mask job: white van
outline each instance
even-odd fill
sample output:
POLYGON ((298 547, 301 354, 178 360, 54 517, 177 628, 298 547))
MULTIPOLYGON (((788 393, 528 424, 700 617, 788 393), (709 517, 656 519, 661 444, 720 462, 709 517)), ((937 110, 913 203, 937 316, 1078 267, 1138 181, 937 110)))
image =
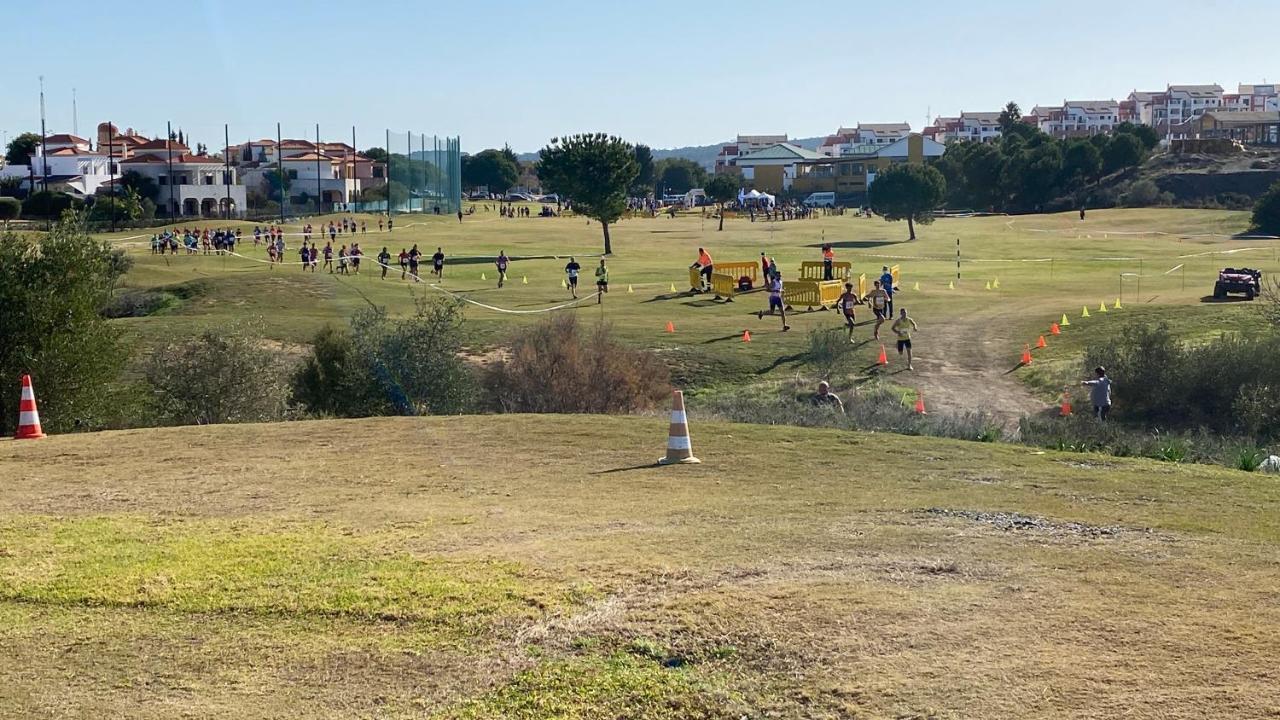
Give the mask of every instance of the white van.
POLYGON ((834 208, 835 204, 835 192, 816 192, 811 194, 802 201, 804 205, 811 208, 834 208))

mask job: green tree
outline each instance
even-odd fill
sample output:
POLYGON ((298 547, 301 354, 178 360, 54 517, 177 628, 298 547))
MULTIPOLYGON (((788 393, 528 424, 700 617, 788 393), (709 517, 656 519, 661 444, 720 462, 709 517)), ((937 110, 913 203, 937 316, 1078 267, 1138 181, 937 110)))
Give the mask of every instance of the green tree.
POLYGON ((388 160, 388 152, 384 149, 380 147, 372 147, 363 151, 362 155, 376 162, 386 163, 388 160))
POLYGON ((869 189, 869 204, 873 211, 889 221, 908 220, 909 240, 916 240, 915 223, 928 224, 933 221, 933 211, 941 205, 946 195, 946 183, 942 174, 932 166, 915 164, 902 164, 891 166, 879 174, 869 189))
POLYGON ((648 146, 638 143, 635 147, 635 158, 638 170, 637 175, 629 191, 630 195, 634 197, 645 197, 653 192, 656 177, 655 170, 655 165, 651 150, 648 146))
POLYGON ((706 170, 698 163, 685 158, 672 157, 660 160, 654 168, 657 175, 658 193, 683 194, 694 188, 704 188, 708 179, 706 170))
POLYGON ((491 192, 504 193, 519 181, 519 167, 503 151, 488 149, 474 155, 464 156, 462 160, 462 184, 469 189, 485 186, 491 192))
POLYGON ((99 313, 108 301, 121 265, 113 260, 109 245, 88 235, 78 214, 68 213, 43 237, 26 237, 7 232, 0 234, 0 319, 0 423, 0 434, 11 434, 18 415, 18 387, 21 375, 31 373, 37 383, 44 427, 59 431, 81 427, 100 428, 111 409, 110 385, 117 380, 126 355, 114 327, 99 313))
POLYGON ((381 413, 385 405, 369 365, 361 356, 349 330, 332 326, 324 326, 313 339, 310 352, 292 378, 292 398, 313 413, 343 417, 364 417, 381 413))
POLYGON ((43 138, 38 134, 27 132, 16 136, 7 144, 5 159, 9 165, 30 165, 30 158, 35 154, 41 143, 43 138))
POLYGON ((1012 205, 1025 210, 1035 210, 1056 196, 1059 189, 1059 180, 1062 168, 1062 153, 1057 143, 1046 137, 1034 138, 1017 153, 1008 159, 1002 183, 1012 205))
POLYGON ((719 206, 720 214, 718 231, 722 231, 725 213, 725 205, 736 197, 739 187, 736 177, 728 174, 718 174, 712 176, 704 187, 707 196, 719 206))
POLYGON ((1000 180, 1005 167, 1005 162, 998 148, 993 144, 970 143, 971 147, 964 157, 963 166, 963 176, 968 190, 967 195, 969 200, 977 209, 984 210, 993 207, 1003 207, 1000 189, 1000 180))
POLYGON ((1077 182, 1087 182, 1096 179, 1101 170, 1101 154, 1096 146, 1087 140, 1077 139, 1067 143, 1063 152, 1062 173, 1063 179, 1066 183, 1077 182))
POLYGON ((1003 133, 1008 132, 1016 125, 1021 124, 1021 120, 1022 114, 1019 105, 1013 101, 1009 101, 999 115, 998 122, 1003 133))
POLYGON ((571 200, 575 212, 597 220, 602 224, 605 255, 612 254, 609 225, 619 220, 626 208, 627 193, 638 173, 633 146, 620 138, 599 133, 552 139, 549 145, 541 149, 537 175, 547 189, 571 200))
POLYGON ((143 175, 136 171, 130 169, 121 176, 119 182, 122 187, 134 190, 141 198, 149 200, 156 204, 160 198, 159 186, 153 178, 143 175))
POLYGON ((292 184, 292 180, 287 173, 285 173, 278 169, 274 169, 265 173, 263 177, 263 183, 265 187, 265 191, 269 198, 278 203, 283 203, 292 184))
POLYGON ((21 214, 21 202, 15 198, 7 197, 0 197, 0 221, 3 221, 6 230, 10 221, 20 218, 21 214))
POLYGON ((1116 126, 1113 132, 1117 135, 1122 134, 1127 134, 1132 135, 1140 141, 1144 149, 1149 152, 1155 148, 1159 143, 1160 138, 1155 129, 1146 125, 1136 125, 1130 122, 1125 122, 1116 126))
POLYGON ((142 200, 136 191, 131 188, 125 188, 124 192, 112 197, 99 197, 94 204, 89 213, 89 219, 94 222, 102 223, 111 221, 113 215, 116 222, 135 220, 143 216, 142 200))
POLYGON ((1276 182, 1259 198, 1254 207, 1252 218, 1252 227, 1255 232, 1271 235, 1280 236, 1280 182, 1276 182))
POLYGON ((1143 161, 1145 153, 1141 140, 1132 134, 1125 133, 1113 136, 1102 151, 1103 172, 1110 173, 1137 166, 1143 161))

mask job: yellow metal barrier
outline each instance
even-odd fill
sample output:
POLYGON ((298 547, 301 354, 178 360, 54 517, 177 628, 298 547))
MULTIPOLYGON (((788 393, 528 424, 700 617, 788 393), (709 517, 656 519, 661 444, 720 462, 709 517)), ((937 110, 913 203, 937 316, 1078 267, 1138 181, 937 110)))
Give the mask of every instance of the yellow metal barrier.
MULTIPOLYGON (((824 263, 816 261, 802 261, 799 279, 813 281, 824 281, 824 263)), ((847 280, 851 275, 852 264, 848 262, 832 262, 833 278, 837 280, 847 280)))
POLYGON ((788 307, 799 306, 810 308, 818 307, 823 309, 836 304, 843 291, 843 282, 838 280, 828 281, 799 280, 784 282, 783 293, 784 301, 788 307))
MULTIPOLYGON (((750 278, 754 287, 759 287, 759 265, 753 261, 734 261, 732 262, 713 262, 713 268, 712 285, 715 289, 715 275, 724 275, 732 278, 735 290, 737 281, 740 277, 745 276, 750 278)), ((700 267, 689 267, 689 274, 690 287, 695 290, 701 290, 702 286, 700 267)), ((726 294, 716 290, 717 294, 726 294)))
POLYGON ((895 288, 899 286, 900 269, 899 265, 894 265, 890 267, 890 271, 892 278, 892 283, 895 288))
POLYGON ((857 280, 856 287, 857 294, 859 298, 865 297, 867 293, 867 278, 865 274, 861 274, 857 280))
MULTIPOLYGON (((712 281, 712 288, 717 297, 722 297, 731 302, 737 290, 738 276, 729 275, 713 272, 711 279, 712 281)), ((719 269, 719 265, 714 265, 714 269, 719 269)))

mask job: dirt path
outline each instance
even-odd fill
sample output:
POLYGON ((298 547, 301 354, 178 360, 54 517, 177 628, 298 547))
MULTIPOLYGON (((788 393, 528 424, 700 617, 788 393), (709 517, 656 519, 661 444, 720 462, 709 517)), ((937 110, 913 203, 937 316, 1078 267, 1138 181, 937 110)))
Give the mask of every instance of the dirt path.
MULTIPOLYGON (((1048 405, 1035 397, 1018 378, 1015 369, 1021 347, 1011 339, 992 336, 991 328, 1008 326, 997 318, 985 317, 980 321, 955 322, 926 328, 916 335, 918 355, 914 363, 915 373, 894 374, 893 381, 915 387, 923 393, 929 412, 961 413, 980 410, 991 413, 1010 429, 1015 429, 1020 416, 1042 412, 1048 405)), ((892 334, 882 333, 888 350, 893 354, 892 334)))

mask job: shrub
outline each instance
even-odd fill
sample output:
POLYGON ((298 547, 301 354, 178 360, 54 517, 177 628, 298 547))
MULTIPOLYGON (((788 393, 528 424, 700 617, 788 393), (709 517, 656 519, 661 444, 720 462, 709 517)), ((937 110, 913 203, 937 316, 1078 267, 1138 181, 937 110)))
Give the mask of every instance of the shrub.
POLYGON ((582 330, 575 316, 566 314, 552 317, 520 333, 512 342, 509 358, 494 363, 486 373, 485 388, 500 410, 507 412, 616 413, 643 411, 654 408, 666 399, 670 390, 669 371, 652 352, 628 347, 617 341, 608 325, 600 324, 587 333, 582 330))
POLYGON ((282 418, 285 405, 285 387, 281 370, 283 359, 279 354, 266 348, 257 340, 238 330, 206 330, 197 337, 170 344, 154 352, 145 365, 145 376, 151 389, 156 415, 164 422, 185 425, 272 421, 282 418))
POLYGON ((846 331, 842 328, 819 328, 811 331, 808 336, 809 348, 805 357, 805 362, 816 370, 821 378, 830 379, 837 370, 848 363, 855 346, 849 342, 846 331))
POLYGON ((314 338, 312 350, 292 377, 293 398, 312 412, 350 417, 459 413, 473 406, 476 382, 461 356, 464 321, 461 303, 443 299, 419 299, 413 316, 403 319, 390 319, 383 308, 364 308, 351 318, 349 331, 326 327, 314 338))
POLYGON ((28 218, 57 219, 66 211, 72 209, 77 209, 83 206, 83 201, 65 193, 42 190, 31 194, 22 202, 22 214, 28 218))
POLYGON ((1168 193, 1162 193, 1157 185, 1151 180, 1144 179, 1133 182, 1122 196, 1122 204, 1126 207, 1147 207, 1162 204, 1169 204, 1172 200, 1172 195, 1168 193))
POLYGON ((1280 235, 1280 182, 1275 182, 1258 200, 1253 209, 1252 222, 1253 228, 1256 232, 1273 235, 1280 235))
POLYGON ((144 317, 158 313, 175 305, 177 301, 174 296, 166 292, 151 290, 133 290, 114 295, 101 312, 103 317, 111 319, 139 317, 144 317))
POLYGON ((1249 164, 1250 169, 1260 170, 1264 170, 1270 168, 1270 164, 1267 160, 1261 159, 1255 159, 1249 164))
POLYGON ((1227 459, 1235 469, 1247 472, 1256 472, 1268 456, 1264 450, 1250 445, 1242 445, 1234 449, 1233 453, 1229 455, 1227 459))
POLYGON ((22 206, 20 201, 15 198, 9 197, 0 197, 0 221, 7 227, 9 221, 17 219, 21 217, 22 206))

